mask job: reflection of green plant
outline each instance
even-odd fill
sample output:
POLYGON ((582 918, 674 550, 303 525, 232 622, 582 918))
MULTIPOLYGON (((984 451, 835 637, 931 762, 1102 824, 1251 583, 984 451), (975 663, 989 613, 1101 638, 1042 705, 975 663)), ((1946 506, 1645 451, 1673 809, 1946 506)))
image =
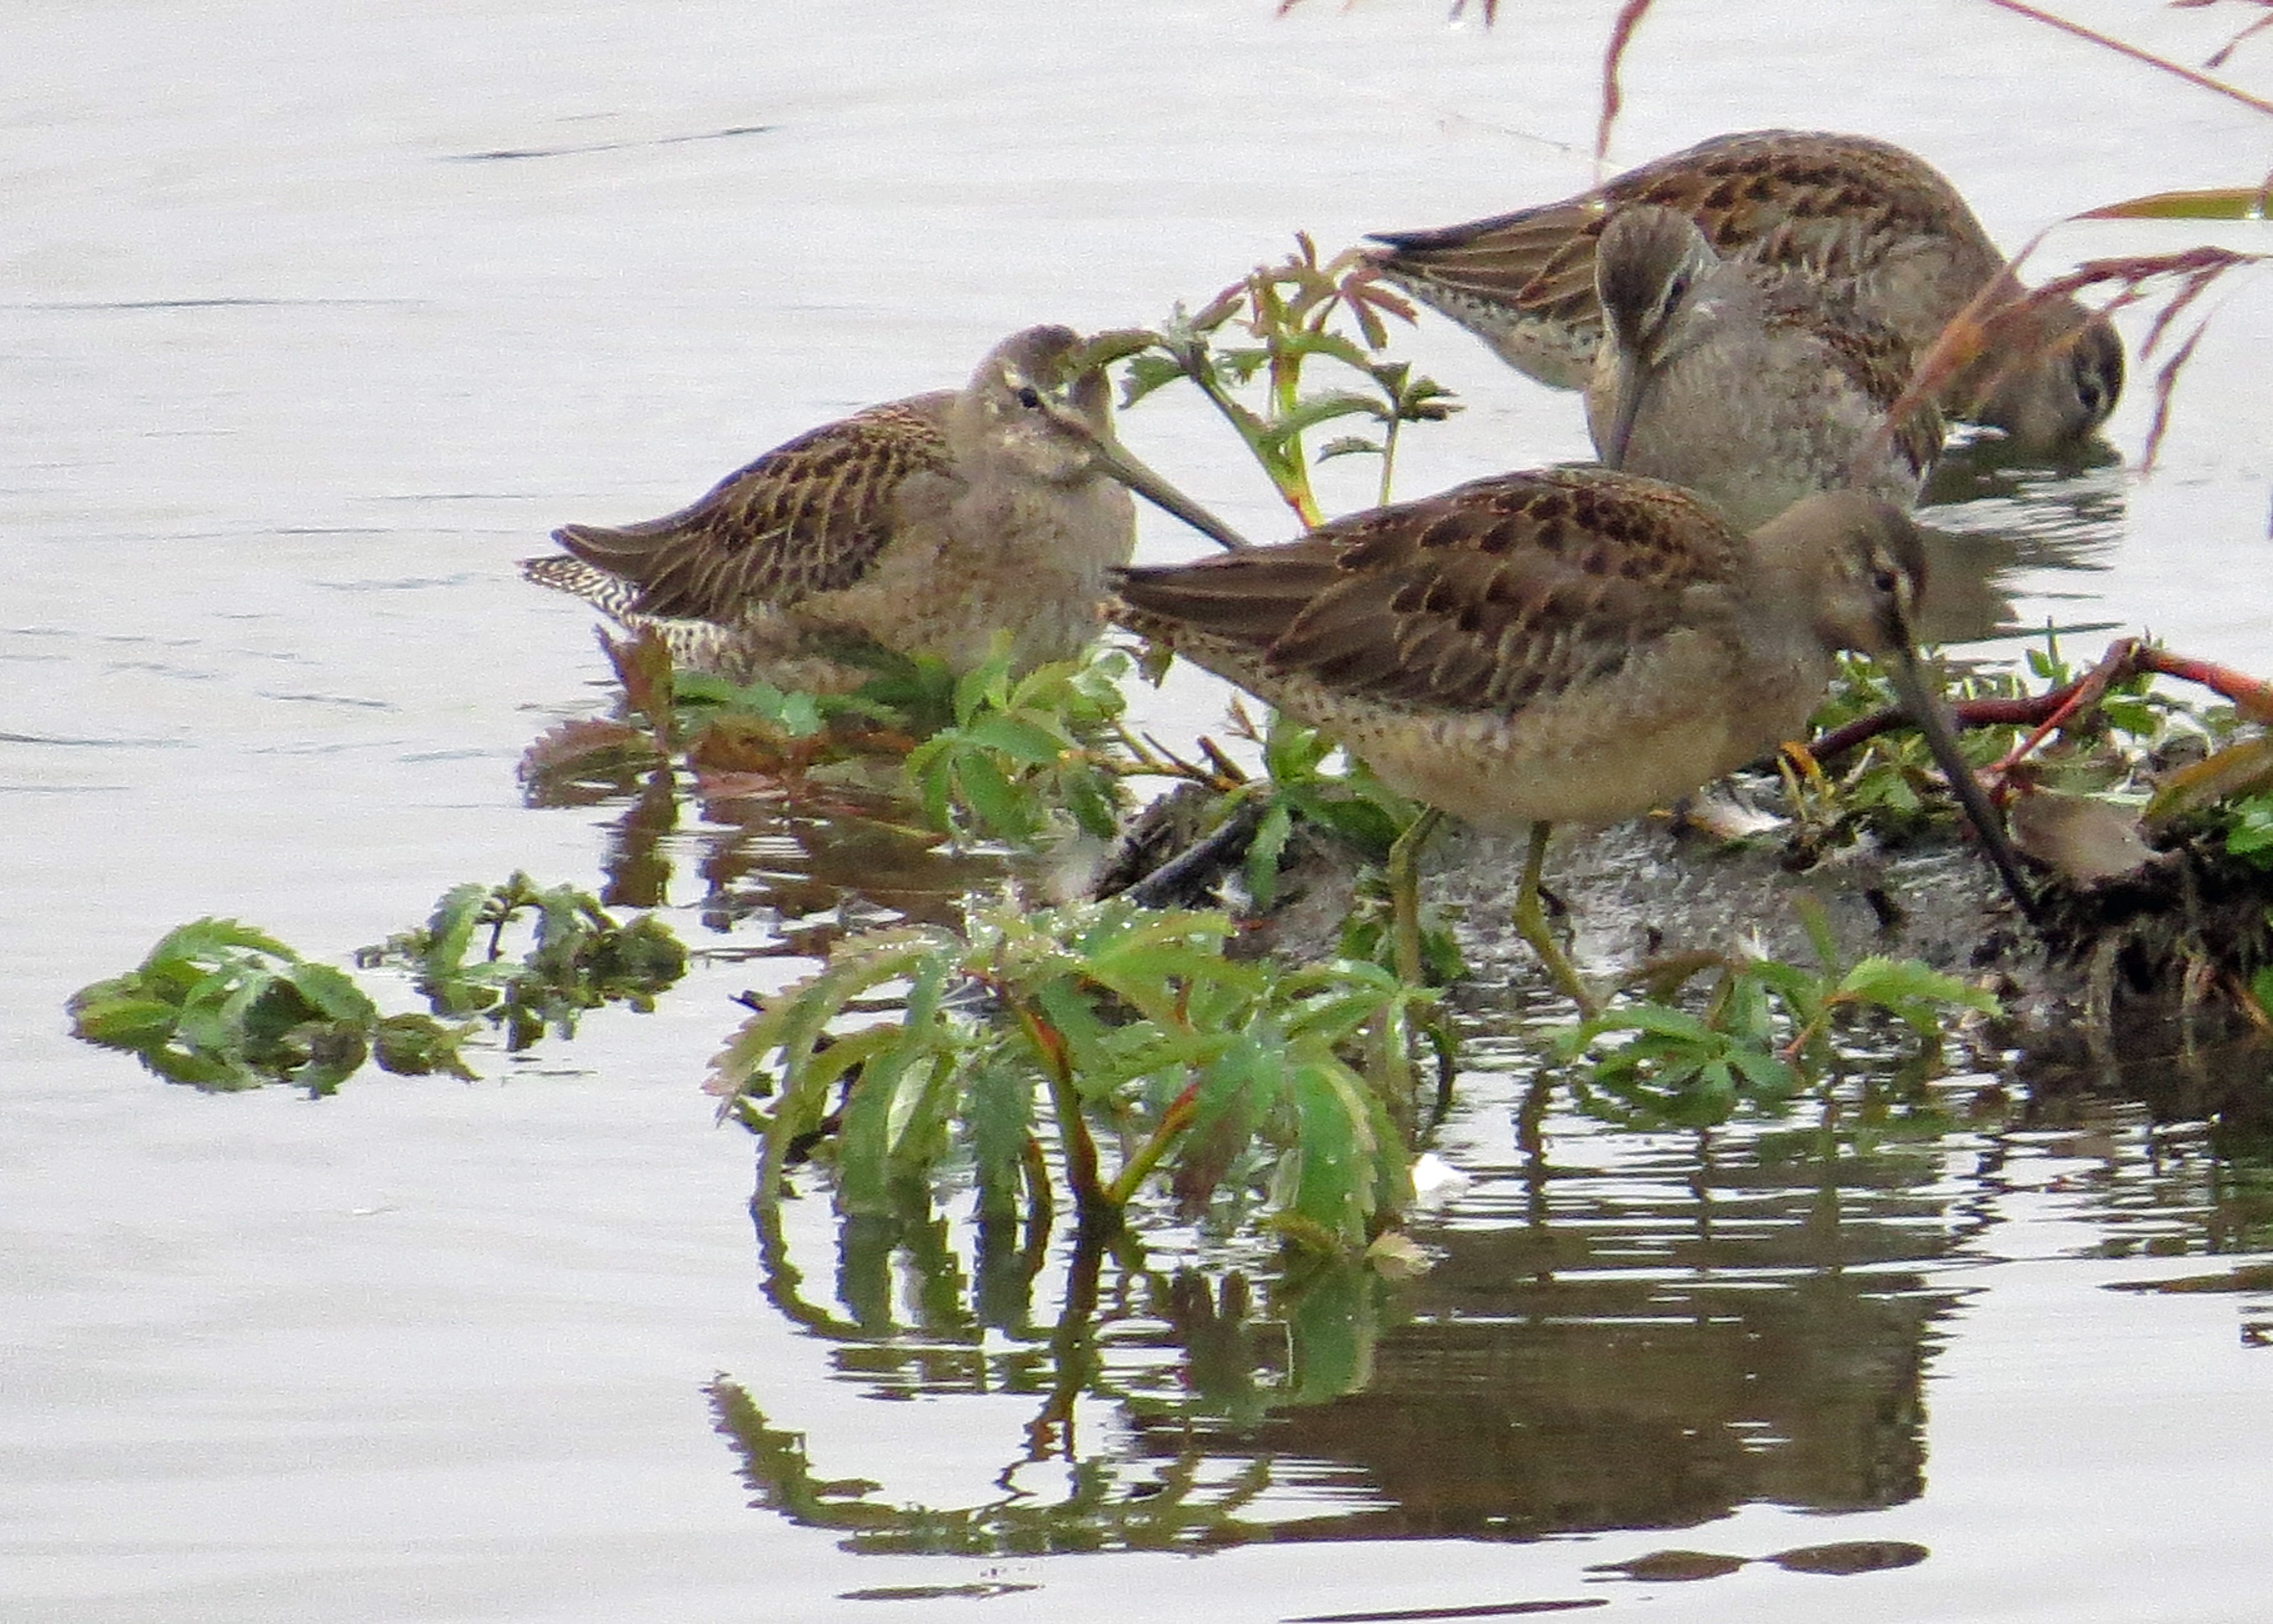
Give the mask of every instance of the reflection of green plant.
POLYGON ((136 970, 82 988, 68 1000, 74 1036, 99 1045, 131 1051, 160 1077, 223 1092, 284 1081, 326 1096, 370 1058, 389 1072, 417 1075, 436 1071, 471 1078, 457 1050, 469 1027, 444 1025, 426 1014, 379 1015, 371 999, 341 970, 306 961, 274 938, 231 921, 206 918, 179 927, 160 939, 136 970))
POLYGON ((574 1036, 578 1013, 619 1001, 641 1011, 652 1010, 655 996, 684 976, 686 952, 668 927, 651 915, 619 926, 591 895, 566 886, 541 888, 517 872, 503 886, 461 885, 444 894, 425 926, 392 936, 383 944, 357 951, 357 963, 368 968, 394 961, 413 969, 416 987, 439 1014, 480 1014, 506 1030, 507 1049, 517 1051, 535 1043, 549 1029, 564 1037, 574 1036), (506 933, 525 914, 529 947, 517 961, 505 958, 506 933), (476 958, 468 962, 478 937, 485 937, 476 958))
POLYGON ((718 1429, 740 1456, 743 1477, 760 1502, 806 1526, 841 1531, 847 1548, 873 1553, 983 1554, 1105 1549, 1196 1549, 1271 1537, 1272 1524, 1254 1507, 1279 1479, 1270 1459, 1246 1461, 1229 1472, 1202 1469, 1198 1456, 1129 1457, 1111 1437, 1080 1428, 1084 1401, 1106 1401, 1144 1426, 1185 1427, 1217 1417, 1244 1431, 1285 1406, 1324 1402, 1366 1387, 1393 1297, 1388 1282, 1354 1260, 1311 1257, 1278 1279, 1260 1304, 1244 1272, 1151 1271, 1127 1235, 1107 1244, 1088 1234, 1071 1248, 1053 1313, 1037 1321, 1031 1293, 1043 1247, 987 1257, 1003 1228, 978 1224, 970 1279, 925 1196, 914 1194, 891 1216, 841 1218, 836 1290, 851 1320, 803 1299, 782 1248, 777 1210, 757 1210, 768 1297, 791 1320, 833 1341, 859 1343, 863 1378, 894 1394, 969 1389, 1031 1396, 1037 1403, 996 1478, 1002 1493, 964 1507, 907 1504, 866 1478, 819 1478, 801 1435, 776 1428, 745 1387, 722 1377, 709 1388, 718 1429), (1145 1346, 1174 1345, 1173 1367, 1103 1352, 1133 1322, 1142 1322, 1145 1346), (1024 1463, 1063 1461, 1048 1490, 1023 1481, 1024 1463))
POLYGON ((717 1061, 712 1086, 731 1112, 766 1138, 760 1200, 775 1200, 791 1141, 812 1133, 829 1113, 831 1089, 846 1087, 836 1150, 838 1205, 850 1213, 889 1210, 894 1185, 930 1176, 959 1139, 975 1178, 981 1216, 998 1219, 1052 1201, 1034 1135, 1036 1093, 1047 1093, 1068 1183, 1085 1226, 1113 1226, 1153 1170, 1174 1156, 1174 1186, 1186 1201, 1204 1202, 1230 1179, 1267 1179, 1277 1224, 1291 1239, 1327 1251, 1359 1251, 1407 1199, 1407 1159, 1398 1121, 1411 1113, 1408 1026, 1422 995, 1372 964, 1289 968, 1225 957, 1231 924, 1221 914, 1151 910, 1111 902, 1037 911, 1006 903, 977 914, 964 936, 934 929, 888 932, 845 942, 815 977, 766 999, 717 1061), (858 999, 905 985, 901 1019, 823 1037, 858 999), (1093 1123, 1121 1144, 1118 1170, 1104 1171, 1093 1123))
POLYGON ((1837 1078, 1846 1066, 1841 1046, 1864 1022, 1891 1021, 1908 1029, 1917 1044, 1914 1063, 1931 1066, 1940 1056, 1946 1019, 1966 1011, 1993 1015, 1999 1007, 1992 995, 1914 962, 1867 956, 1842 971, 1820 909, 1803 905, 1802 916, 1822 969, 1813 971, 1782 962, 1746 957, 1726 962, 1700 1014, 1654 1001, 1620 1005, 1563 1032, 1556 1040, 1557 1057, 1573 1066, 1574 1085, 1581 1105, 1610 1119, 1641 1126, 1710 1126, 1725 1120, 1741 1107, 1772 1113, 1837 1078))

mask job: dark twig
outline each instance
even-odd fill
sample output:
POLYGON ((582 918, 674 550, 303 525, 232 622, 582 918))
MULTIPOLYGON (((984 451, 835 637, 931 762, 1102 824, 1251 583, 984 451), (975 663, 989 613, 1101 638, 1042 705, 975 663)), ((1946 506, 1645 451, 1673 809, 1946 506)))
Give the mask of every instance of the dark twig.
POLYGON ((1121 894, 1129 902, 1148 908, 1169 907, 1193 891, 1212 883, 1217 876, 1242 861, 1259 827, 1264 812, 1260 802, 1251 797, 1236 805, 1218 829, 1125 888, 1121 894))

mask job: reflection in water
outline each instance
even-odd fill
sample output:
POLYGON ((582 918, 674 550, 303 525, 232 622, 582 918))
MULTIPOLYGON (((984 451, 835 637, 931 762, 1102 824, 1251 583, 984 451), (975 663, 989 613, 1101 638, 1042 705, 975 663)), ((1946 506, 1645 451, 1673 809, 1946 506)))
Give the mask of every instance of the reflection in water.
POLYGON ((766 955, 821 958, 841 936, 886 923, 959 924, 964 897, 994 889, 1009 871, 1006 858, 988 851, 953 849, 904 802, 881 791, 814 780, 790 782, 748 775, 721 775, 694 786, 701 821, 693 831, 683 830, 679 795, 687 785, 673 769, 625 769, 589 777, 530 777, 527 799, 534 806, 622 806, 608 827, 601 862, 606 878, 600 899, 610 907, 656 908, 669 904, 675 836, 686 835, 695 849, 694 870, 704 885, 699 916, 705 928, 724 934, 741 927, 763 931, 766 955))
POLYGON ((912 1188, 893 1216, 838 1224, 831 1304, 812 1300, 776 1213, 757 1215, 763 1291, 781 1313, 830 1343, 835 1373, 875 1396, 1025 1396, 1029 1419, 999 1441, 998 1498, 956 1507, 908 1506, 874 1483, 821 1483, 797 1434, 769 1416, 763 1387, 722 1377, 711 1389, 721 1431, 733 1441, 758 1503, 845 1534, 850 1549, 979 1553, 1444 1535, 1525 1539, 1589 1530, 1692 1526, 1756 1501, 1834 1512, 1886 1507, 1916 1496, 1924 1483, 1922 1378, 1930 1328, 1957 1299, 1918 1271, 1948 1254, 1958 1236, 1927 1189, 1945 1176, 1937 1151, 1896 1143, 1863 1149, 1813 1131, 1651 1141, 1582 1136, 1598 1166, 1549 1154, 1536 1128, 1545 1091, 1534 1086, 1519 1113, 1517 1160, 1479 1173, 1474 1219, 1421 1235, 1441 1256, 1430 1274, 1400 1287, 1356 1267, 1321 1268, 1257 1288, 1248 1270, 1153 1267, 1132 1240, 1051 1256, 1034 1231, 950 1225, 912 1188))
MULTIPOLYGON (((2234 1127, 2157 1127, 2145 1110, 2074 1095, 2024 1104, 1975 1078, 1902 1114, 1659 1135, 1613 1133, 1564 1113, 1517 1042, 1474 1041, 1444 1145, 1474 1179, 1455 1216, 1413 1232, 1436 1256, 1427 1275, 1396 1284, 1354 1266, 1280 1274, 1270 1258, 1223 1258, 1204 1235, 1152 1227, 1157 1262, 1136 1239, 1052 1246, 1046 1217, 1021 1226, 952 1221, 911 1186, 889 1216, 816 1224, 814 1192, 756 1216, 761 1289, 775 1308, 826 1347, 830 1375, 868 1396, 972 1406, 953 1444, 994 1492, 923 1496, 890 1486, 901 1453, 858 1436, 822 1440, 819 1454, 855 1457, 856 1476, 822 1477, 781 1410, 798 1405, 796 1379, 720 1376, 710 1396, 757 1504, 840 1535, 850 1551, 987 1555, 1416 1537, 1524 1540, 1619 1530, 1698 1528, 1752 1504, 1847 1514, 1904 1504, 1925 1489, 1925 1370, 1964 1290, 1965 1267, 1994 1254, 2001 1204, 2056 1162, 2059 1193, 2092 1217, 2106 1255, 2273 1248, 2273 1140, 2234 1127), (1943 1133, 1969 1098, 1986 1132, 1943 1133)), ((1924 1560, 1921 1546, 1860 1539, 1745 1558, 1812 1573, 1863 1573, 1924 1560)), ((2232 1292, 2245 1344, 2273 1326, 2262 1271, 2240 1269, 2182 1286, 2232 1292)), ((1672 1550, 1628 1564, 1634 1583, 1710 1575, 1737 1556, 1672 1550)))
POLYGON ((2033 638, 2041 632, 2041 607, 2032 608, 2032 623, 2015 626, 2009 602, 1983 584, 2011 590, 2022 575, 2032 605, 2068 602, 2089 606, 2089 618, 2074 619, 2054 613, 2059 630, 2077 632, 2110 630, 2120 623, 2106 618, 2103 587, 2089 580, 2108 570, 2127 535, 2127 485, 2116 454, 2101 441, 2091 442, 2075 466, 2049 468, 2016 458, 2000 437, 1992 434, 1951 442, 1923 495, 1921 518, 1932 538, 1923 632, 1928 641, 1977 640, 2001 632, 2033 638))

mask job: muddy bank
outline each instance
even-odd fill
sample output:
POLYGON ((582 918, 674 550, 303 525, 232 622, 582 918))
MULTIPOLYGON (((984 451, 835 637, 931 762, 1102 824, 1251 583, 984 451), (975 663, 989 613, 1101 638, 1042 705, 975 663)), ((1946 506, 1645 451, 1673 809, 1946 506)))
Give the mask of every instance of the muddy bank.
MULTIPOLYGON (((2181 842, 2130 877, 2078 886, 2040 873, 2043 929, 2023 921, 1992 870, 1954 826, 1939 825, 1899 842, 1865 836, 1806 864, 1781 826, 1734 841, 1685 821, 1658 815, 1600 829, 1557 829, 1545 880, 1582 971, 1601 984, 1622 980, 1658 959, 1736 951, 1812 964, 1800 899, 1818 906, 1844 962, 1872 955, 1913 959, 1997 992, 2007 1013, 1986 1035, 2032 1087, 2104 1089, 2168 1101, 2176 1114, 2207 1115, 2243 1106, 2273 1119, 2264 1085, 2273 1051, 2248 981, 2273 958, 2273 875, 2198 842, 2181 842)), ((1451 928, 1467 965, 1457 998, 1464 1007, 1559 1020, 1567 1014, 1511 919, 1525 842, 1448 826, 1422 855, 1422 898, 1451 928)), ((1155 902, 1227 906, 1251 921, 1248 946, 1294 960, 1332 957, 1364 882, 1365 862, 1348 843, 1304 827, 1290 841, 1272 907, 1253 910, 1238 874, 1245 847, 1234 828, 1208 842, 1177 889, 1155 902)), ((1108 889, 1201 842, 1207 796, 1189 787, 1151 809, 1134 827, 1140 851, 1101 882, 1108 889)), ((1734 816, 1752 819, 1739 783, 1734 816)))

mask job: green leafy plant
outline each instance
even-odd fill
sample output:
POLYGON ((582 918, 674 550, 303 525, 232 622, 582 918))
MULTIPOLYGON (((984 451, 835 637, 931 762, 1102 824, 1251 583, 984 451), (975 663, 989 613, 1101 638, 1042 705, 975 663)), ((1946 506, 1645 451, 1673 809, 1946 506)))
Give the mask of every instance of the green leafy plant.
MULTIPOLYGON (((1378 867, 1420 814, 1420 806, 1384 785, 1360 760, 1347 753, 1329 734, 1275 711, 1259 729, 1242 706, 1234 703, 1231 732, 1258 745, 1265 775, 1241 786, 1235 794, 1258 800, 1262 808, 1243 870, 1249 896, 1258 909, 1269 909, 1277 897, 1281 864, 1298 822, 1324 832, 1375 865, 1360 882, 1354 905, 1345 920, 1339 945, 1341 956, 1398 969, 1386 885, 1378 867)), ((1432 916, 1423 918, 1420 947, 1425 979, 1438 984, 1459 978, 1465 967, 1456 941, 1445 920, 1432 916)))
POLYGON ((1407 1025, 1421 995, 1377 966, 1347 962, 1295 969, 1226 957, 1232 924, 1221 913, 1152 910, 1117 901, 1034 911, 1010 902, 977 914, 965 934, 919 928, 848 941, 814 977, 767 998, 716 1061, 711 1083, 729 1113, 764 1138, 760 1201, 777 1200, 791 1145, 835 1126, 836 1201, 848 1213, 888 1211, 895 1186, 934 1176, 953 1151, 968 1165, 982 1216, 1002 1218, 1053 1204, 1037 1134, 1046 1096, 1067 1181, 1084 1228, 1114 1227, 1154 1170, 1168 1164, 1173 1188, 1187 1205, 1203 1205, 1229 1182, 1265 1186, 1276 1225, 1294 1242, 1327 1252, 1360 1252, 1409 1194, 1402 1122, 1411 1114, 1407 1025), (904 987, 898 1018, 844 1029, 863 999, 904 987), (1100 1137, 1120 1145, 1117 1168, 1106 1171, 1100 1137))
POLYGON ((81 988, 67 1001, 74 1036, 98 1045, 129 1051, 160 1077, 217 1092, 286 1081, 326 1096, 370 1059, 386 1071, 413 1075, 438 1072, 471 1079, 458 1046, 472 1029, 415 1014, 382 1016, 369 996, 341 970, 306 960, 280 940, 235 921, 205 917, 166 933, 133 971, 81 988))
POLYGON ((1362 249, 1346 250, 1323 264, 1309 235, 1297 233, 1295 251, 1278 265, 1259 266, 1192 314, 1181 308, 1157 331, 1133 333, 1124 404, 1130 405, 1180 378, 1190 381, 1228 422, 1302 524, 1314 527, 1324 518, 1312 489, 1304 435, 1330 423, 1359 419, 1367 428, 1332 438, 1317 450, 1318 459, 1362 453, 1380 456, 1379 501, 1389 501, 1399 430, 1407 423, 1441 420, 1459 408, 1447 390, 1387 355, 1386 316, 1414 321, 1413 305, 1377 281, 1378 273, 1362 249), (1330 360, 1355 375, 1360 385, 1304 393, 1304 368, 1314 357, 1330 360), (1220 344, 1220 336, 1235 320, 1251 342, 1220 344))
POLYGON ((1062 814, 1089 834, 1108 838, 1117 831, 1121 776, 1138 767, 1134 759, 1110 747, 1126 702, 1119 685, 1134 666, 1125 651, 1108 648, 1079 660, 1048 664, 1016 677, 1006 648, 954 685, 949 718, 908 753, 905 770, 934 827, 951 829, 964 824, 1016 843, 1031 843, 1062 814))
POLYGON ((650 914, 620 925, 589 894, 567 886, 540 887, 518 872, 501 886, 461 885, 444 894, 425 926, 391 936, 385 943, 359 950, 356 960, 364 968, 398 962, 412 971, 415 986, 439 1014, 481 1014, 504 1031, 508 1051, 521 1051, 551 1030, 564 1037, 574 1035, 579 1013, 619 1001, 641 1012, 653 1009, 655 996, 678 981, 686 972, 686 952, 668 926, 650 914), (506 957, 508 936, 529 944, 518 959, 506 957))

